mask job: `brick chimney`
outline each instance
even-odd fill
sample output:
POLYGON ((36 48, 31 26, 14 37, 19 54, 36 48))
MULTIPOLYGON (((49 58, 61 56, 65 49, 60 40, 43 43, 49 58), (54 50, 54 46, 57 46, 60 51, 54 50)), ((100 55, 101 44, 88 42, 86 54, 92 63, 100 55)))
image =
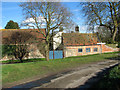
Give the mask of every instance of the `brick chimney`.
POLYGON ((75 32, 78 33, 79 33, 79 28, 78 24, 75 28, 75 32))

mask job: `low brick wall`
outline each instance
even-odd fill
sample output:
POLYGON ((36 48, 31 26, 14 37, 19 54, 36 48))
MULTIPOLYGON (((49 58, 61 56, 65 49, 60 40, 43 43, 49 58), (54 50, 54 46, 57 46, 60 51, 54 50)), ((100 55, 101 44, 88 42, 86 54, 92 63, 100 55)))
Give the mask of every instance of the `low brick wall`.
POLYGON ((103 44, 102 47, 102 53, 113 52, 115 52, 120 51, 120 49, 118 48, 113 48, 103 44))

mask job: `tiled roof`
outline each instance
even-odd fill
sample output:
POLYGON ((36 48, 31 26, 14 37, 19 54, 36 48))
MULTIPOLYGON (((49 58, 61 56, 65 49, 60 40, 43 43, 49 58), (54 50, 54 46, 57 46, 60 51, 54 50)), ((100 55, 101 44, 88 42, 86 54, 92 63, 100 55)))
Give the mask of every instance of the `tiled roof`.
MULTIPOLYGON (((37 29, 0 29, 0 33, 2 36, 2 43, 5 37, 6 38, 7 38, 11 36, 13 32, 28 32, 32 34, 32 35, 36 37, 36 39, 39 38, 43 39, 45 37, 40 33, 37 32, 41 32, 37 29)), ((45 29, 41 29, 43 32, 45 35, 45 29)))
POLYGON ((98 41, 99 43, 98 38, 96 34, 88 33, 90 34, 86 33, 63 33, 63 45, 67 46, 71 46, 82 45, 93 45, 98 43, 98 41))

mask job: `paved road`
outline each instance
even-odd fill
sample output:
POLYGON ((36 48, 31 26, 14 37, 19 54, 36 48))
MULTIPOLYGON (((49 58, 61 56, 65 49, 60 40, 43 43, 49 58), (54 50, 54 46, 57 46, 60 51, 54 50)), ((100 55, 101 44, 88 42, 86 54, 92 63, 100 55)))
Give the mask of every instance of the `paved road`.
MULTIPOLYGON (((115 65, 119 62, 116 60, 106 60, 108 61, 104 61, 100 62, 102 61, 92 64, 90 64, 82 65, 78 68, 65 72, 53 75, 43 78, 33 81, 18 85, 11 87, 12 88, 28 88, 34 90, 38 89, 39 90, 39 88, 74 88, 79 87, 79 88, 84 85, 85 85, 86 81, 87 81, 92 77, 96 76, 97 74, 97 73, 101 72, 107 68, 111 68, 110 67, 115 65)), ((98 79, 91 79, 93 80, 89 80, 92 82, 96 81, 98 79)), ((88 86, 91 84, 89 83, 87 86, 88 86)))
MULTIPOLYGON (((83 86, 86 82, 87 81, 91 78, 96 76, 99 72, 101 72, 106 69, 111 67, 117 64, 119 62, 116 60, 107 60, 109 61, 99 62, 95 64, 90 64, 92 65, 82 67, 75 70, 71 72, 61 75, 59 75, 59 77, 51 79, 50 81, 51 82, 45 83, 37 87, 32 88, 32 90, 35 90, 41 88, 74 88, 78 87, 83 86)), ((92 79, 91 82, 92 83, 96 81, 98 79, 92 79)), ((89 83, 90 85, 90 82, 89 83)))

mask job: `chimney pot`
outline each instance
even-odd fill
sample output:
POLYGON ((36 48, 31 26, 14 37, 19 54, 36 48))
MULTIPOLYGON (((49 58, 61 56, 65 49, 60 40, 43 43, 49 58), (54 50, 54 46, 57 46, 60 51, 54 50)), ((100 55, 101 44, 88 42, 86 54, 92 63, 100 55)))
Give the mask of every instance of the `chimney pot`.
POLYGON ((75 28, 75 30, 78 34, 79 32, 79 28, 78 24, 75 28))

